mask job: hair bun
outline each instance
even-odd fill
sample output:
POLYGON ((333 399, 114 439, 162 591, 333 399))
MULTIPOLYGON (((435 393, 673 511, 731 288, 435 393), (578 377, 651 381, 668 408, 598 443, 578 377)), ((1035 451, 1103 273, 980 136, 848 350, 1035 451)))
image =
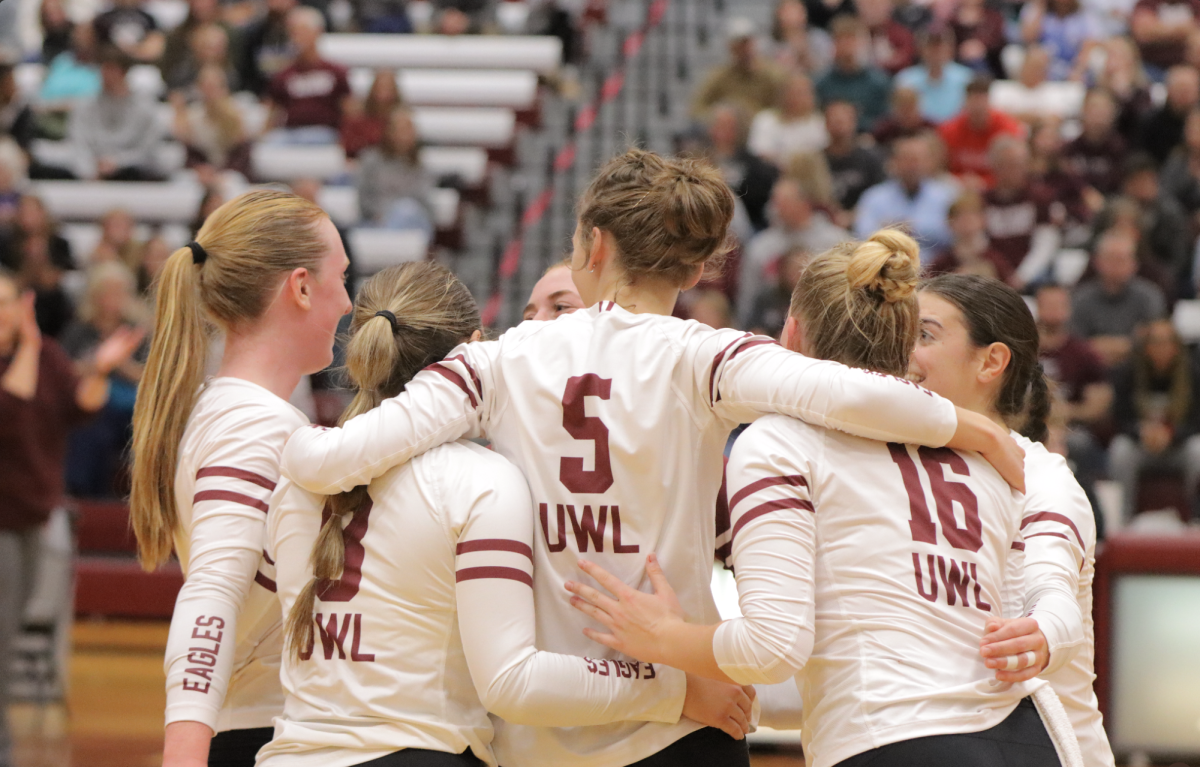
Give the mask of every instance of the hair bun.
POLYGON ((854 250, 847 267, 847 279, 852 289, 872 291, 884 302, 893 303, 905 300, 915 292, 920 278, 920 249, 916 241, 909 235, 897 229, 886 229, 878 231, 854 250))

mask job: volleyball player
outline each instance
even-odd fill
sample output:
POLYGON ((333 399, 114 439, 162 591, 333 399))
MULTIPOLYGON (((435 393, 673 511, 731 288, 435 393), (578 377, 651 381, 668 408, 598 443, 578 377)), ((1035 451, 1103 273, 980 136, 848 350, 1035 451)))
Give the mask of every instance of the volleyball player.
POLYGON ((543 321, 556 319, 560 315, 570 313, 585 306, 572 280, 569 259, 550 266, 535 285, 523 313, 522 319, 543 321))
MULTIPOLYGON (((609 630, 586 629, 587 635, 626 654, 744 684, 777 682, 799 674, 805 713, 803 742, 807 763, 814 767, 901 766, 1059 765, 1056 749, 1032 703, 1023 702, 1037 683, 1001 683, 994 680, 979 652, 980 629, 1021 587, 1011 574, 1020 520, 1020 498, 989 465, 974 454, 863 439, 785 417, 769 416, 756 421, 737 440, 728 467, 733 559, 744 619, 696 627, 677 617, 673 595, 657 568, 650 568, 658 595, 639 593, 591 563, 580 562, 616 599, 578 582, 567 583, 577 607, 609 630)), ((811 260, 796 286, 783 343, 817 359, 835 360, 886 375, 904 375, 921 324, 915 292, 920 268, 918 243, 900 231, 882 230, 865 242, 844 244, 811 260)), ((1000 377, 988 388, 993 398, 970 403, 991 414, 1000 377)), ((1025 377, 1012 385, 1029 387, 1025 377)))
MULTIPOLYGON (((1023 473, 1015 443, 998 427, 904 381, 805 358, 764 338, 669 317, 679 292, 699 282, 706 263, 723 252, 735 200, 718 171, 696 161, 666 159, 635 148, 607 163, 582 197, 571 274, 588 308, 549 322, 520 324, 497 340, 460 346, 445 360, 418 374, 401 394, 334 430, 301 429, 287 443, 284 474, 311 492, 336 493, 361 485, 433 446, 467 436, 489 436, 495 449, 525 472, 541 526, 533 548, 539 649, 613 660, 619 656, 581 635, 585 622, 560 591, 562 581, 575 576, 580 555, 601 561, 628 584, 644 582, 646 552, 658 551, 665 570, 678 581, 684 612, 697 619, 717 619, 709 585, 715 537, 712 512, 722 475, 722 450, 733 426, 776 411, 876 438, 983 449, 1019 484, 1023 473)), ((687 723, 628 723, 571 729, 506 724, 498 728, 495 747, 501 763, 506 765, 616 767, 633 764, 746 765, 746 747, 717 730, 687 723)))
MULTIPOLYGON (((510 720, 569 726, 635 720, 677 723, 681 714, 724 727, 740 739, 748 728, 750 698, 737 686, 697 678, 687 681, 677 669, 535 652, 532 580, 533 511, 524 477, 516 467, 495 453, 464 441, 434 448, 362 487, 325 499, 285 482, 276 494, 268 522, 268 539, 288 628, 282 676, 288 697, 273 740, 261 754, 260 767, 318 764, 328 767, 363 764, 396 767, 495 763, 488 709, 510 720)), ((357 298, 345 365, 358 393, 342 419, 367 411, 400 391, 419 370, 444 358, 455 345, 481 337, 479 314, 468 290, 445 268, 431 264, 409 264, 384 270, 364 284, 357 298)))
POLYGON ((1094 635, 1092 605, 1096 533, 1093 511, 1084 492, 1062 457, 1051 453, 1041 444, 1046 435, 1044 419, 1050 405, 1037 359, 1039 339, 1035 322, 1021 296, 1001 282, 972 276, 944 275, 923 284, 919 297, 923 330, 911 359, 910 373, 920 384, 960 404, 971 399, 988 401, 991 387, 980 381, 981 372, 990 375, 1002 364, 1006 381, 996 402, 1000 414, 1009 419, 1022 417, 1021 381, 1030 380, 1030 415, 1018 440, 1025 450, 1026 492, 1021 526, 1025 545, 1025 607, 1037 625, 1024 618, 1027 634, 1012 636, 1012 630, 989 633, 982 651, 1000 678, 1020 678, 1018 672, 1005 671, 1009 658, 1033 651, 1030 646, 1037 631, 1045 633, 1050 656, 1030 666, 1056 691, 1070 719, 1087 766, 1112 767, 1114 760, 1094 691, 1094 635), (1058 618, 1072 611, 1052 606, 1064 591, 1076 607, 1077 622, 1058 618), (999 353, 999 357, 987 367, 991 353, 999 353))
POLYGON ((158 281, 155 333, 135 409, 131 517, 144 567, 160 565, 175 550, 186 578, 176 602, 166 652, 167 696, 164 765, 250 766, 259 748, 270 739, 272 719, 282 710, 283 698, 279 680, 280 622, 271 562, 263 559, 262 541, 269 498, 278 478, 280 455, 287 435, 308 422, 287 400, 302 376, 329 365, 337 322, 351 307, 343 282, 348 262, 335 226, 318 207, 291 194, 256 190, 229 201, 210 215, 193 242, 170 256, 158 281), (204 381, 210 323, 225 333, 224 353, 216 376, 204 381))

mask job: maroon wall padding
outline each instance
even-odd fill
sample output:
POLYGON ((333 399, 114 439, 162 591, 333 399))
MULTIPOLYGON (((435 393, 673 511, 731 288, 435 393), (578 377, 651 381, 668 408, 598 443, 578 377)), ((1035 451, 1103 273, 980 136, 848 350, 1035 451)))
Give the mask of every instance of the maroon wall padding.
POLYGON ((79 551, 83 554, 119 554, 136 555, 136 540, 129 524, 129 509, 124 501, 92 501, 78 500, 72 503, 76 511, 76 531, 79 551))
POLYGON ((76 584, 75 611, 77 616, 95 616, 170 619, 176 598, 184 580, 178 563, 172 562, 151 573, 144 572, 136 560, 131 559, 82 556, 76 560, 76 584))
POLYGON ((1112 579, 1123 574, 1154 575, 1200 575, 1200 534, 1190 532, 1183 535, 1168 537, 1118 533, 1107 539, 1097 553, 1095 578, 1093 586, 1093 613, 1095 628, 1095 690, 1107 725, 1111 730, 1110 685, 1112 654, 1112 579))

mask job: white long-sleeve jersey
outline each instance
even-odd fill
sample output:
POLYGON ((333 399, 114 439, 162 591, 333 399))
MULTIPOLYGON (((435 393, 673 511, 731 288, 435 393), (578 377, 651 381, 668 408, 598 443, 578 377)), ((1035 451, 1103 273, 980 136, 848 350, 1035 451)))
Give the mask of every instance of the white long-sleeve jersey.
POLYGON ((1039 683, 999 684, 978 653, 986 618, 999 615, 1021 589, 1018 570, 1022 498, 988 464, 974 454, 867 440, 782 417, 767 417, 753 424, 736 442, 727 468, 732 530, 732 552, 743 618, 723 623, 714 636, 714 655, 722 670, 739 683, 777 682, 799 672, 805 717, 803 743, 810 765, 824 767, 885 744, 930 735, 981 731, 1000 723, 1039 683))
MULTIPOLYGON (((537 652, 535 646, 532 549, 535 519, 524 477, 508 460, 467 441, 437 447, 371 482, 370 501, 345 528, 346 565, 339 581, 325 590, 316 607, 316 638, 301 662, 285 656, 282 679, 288 697, 273 740, 260 754, 259 767, 349 767, 403 748, 423 748, 459 754, 468 748, 493 767, 491 711, 513 721, 575 726, 634 720, 677 723, 686 691, 686 676, 675 668, 537 652)), ((277 494, 268 524, 268 548, 276 559, 280 602, 286 615, 311 577, 309 560, 322 520, 323 498, 285 482, 277 494)))
POLYGON ((1051 652, 1050 664, 1041 676, 1053 687, 1069 716, 1087 767, 1112 767, 1115 761, 1105 730, 1094 689, 1094 630, 1092 616, 1092 587, 1094 576, 1096 533, 1093 511, 1084 491, 1062 457, 1050 452, 1042 445, 1014 434, 1025 451, 1026 493, 1022 529, 1025 546, 1025 608, 1046 635, 1051 652), (1078 623, 1064 621, 1060 616, 1072 614, 1063 603, 1063 591, 1074 605, 1078 623))
MULTIPOLYGON (((768 339, 668 317, 630 313, 608 301, 552 321, 523 323, 495 341, 460 345, 446 360, 417 375, 402 394, 335 430, 304 429, 293 435, 284 453, 284 474, 313 492, 328 493, 351 488, 435 445, 466 436, 485 436, 526 474, 540 527, 534 546, 537 646, 542 650, 613 660, 628 660, 581 634, 590 621, 571 606, 562 582, 583 577, 576 560, 584 555, 635 588, 650 589, 644 568, 646 554, 656 552, 689 618, 711 623, 719 619, 709 587, 714 541, 713 509, 722 476, 723 448, 732 427, 773 411, 876 438, 942 446, 958 425, 952 404, 908 382, 795 355, 768 339)), ((504 767, 621 767, 657 752, 701 726, 686 719, 676 724, 630 722, 583 729, 504 724, 498 727, 495 748, 504 767)))
POLYGON ((174 545, 186 578, 175 604, 165 657, 167 681, 166 723, 197 720, 218 731, 270 726, 284 703, 278 675, 281 649, 280 616, 271 561, 263 559, 264 530, 270 498, 278 480, 281 453, 288 435, 309 422, 299 410, 260 386, 237 378, 219 377, 207 381, 190 416, 181 444, 174 488, 179 525, 174 545))

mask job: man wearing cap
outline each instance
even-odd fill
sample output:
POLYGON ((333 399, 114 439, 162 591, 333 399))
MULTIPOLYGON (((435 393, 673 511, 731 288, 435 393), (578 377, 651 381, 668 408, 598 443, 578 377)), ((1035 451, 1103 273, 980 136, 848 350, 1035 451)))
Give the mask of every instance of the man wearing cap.
POLYGON ((727 33, 730 55, 730 62, 711 71, 697 92, 693 101, 692 116, 699 119, 704 118, 714 105, 721 103, 733 103, 742 107, 750 118, 760 111, 773 106, 776 100, 780 83, 779 74, 756 54, 755 29, 753 22, 744 18, 733 18, 728 22, 727 33))

